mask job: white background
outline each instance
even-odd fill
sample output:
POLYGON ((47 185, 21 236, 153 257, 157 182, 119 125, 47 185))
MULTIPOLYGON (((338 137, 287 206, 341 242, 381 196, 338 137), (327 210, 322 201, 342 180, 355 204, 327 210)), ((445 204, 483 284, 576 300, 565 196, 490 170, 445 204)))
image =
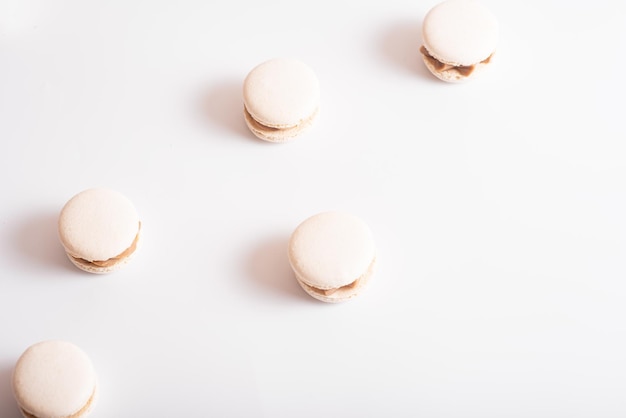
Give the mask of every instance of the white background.
POLYGON ((419 55, 422 16, 437 2, 412 0, 299 2, 274 0, 184 1, 0 1, 0 417, 19 417, 10 386, 11 370, 22 351, 40 339, 66 339, 80 346, 91 356, 99 376, 100 394, 94 417, 626 417, 626 81, 626 7, 624 1, 484 0, 501 23, 501 40, 493 67, 479 79, 460 85, 440 82, 427 72, 419 55), (340 305, 323 304, 307 296, 296 283, 285 256, 289 234, 306 217, 332 208, 349 211, 366 220, 375 235, 380 266, 370 288, 357 299, 340 305), (115 188, 134 201, 143 222, 143 246, 132 263, 117 273, 100 277, 79 271, 67 260, 56 235, 56 219, 63 204, 80 190, 99 186, 115 188), (256 64, 278 55, 298 58, 316 70, 322 89, 321 116, 308 134, 284 145, 256 140, 243 123, 241 88, 244 77, 256 64))

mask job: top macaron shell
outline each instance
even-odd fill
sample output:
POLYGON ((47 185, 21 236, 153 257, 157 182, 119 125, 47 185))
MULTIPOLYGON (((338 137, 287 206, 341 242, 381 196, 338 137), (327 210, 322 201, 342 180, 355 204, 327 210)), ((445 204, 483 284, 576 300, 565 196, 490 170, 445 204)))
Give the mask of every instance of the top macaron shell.
POLYGON ((306 219, 295 229, 290 239, 289 248, 289 258, 291 265, 298 277, 308 285, 320 289, 333 289, 351 284, 369 271, 375 260, 375 247, 373 237, 369 228, 361 219, 345 212, 324 212, 306 219))
POLYGON ((293 127, 312 117, 318 110, 320 98, 320 89, 317 77, 313 70, 305 64, 297 60, 288 58, 275 58, 262 63, 251 70, 244 81, 243 94, 246 109, 256 121, 268 127, 280 129, 293 127))
POLYGON ((475 0, 447 0, 433 7, 424 18, 422 32, 424 44, 429 53, 438 60, 444 63, 456 66, 467 66, 476 64, 486 59, 495 51, 499 38, 499 25, 495 16, 482 4, 475 0))
MULTIPOLYGON (((93 400, 97 383, 96 375, 91 361, 85 352, 70 342, 50 340, 31 345, 20 357, 13 372, 13 390, 16 400, 22 410, 36 417, 72 417, 80 411, 86 413, 93 400)), ((82 414, 76 416, 86 416, 82 414)))
POLYGON ((103 261, 119 255, 131 246, 137 236, 139 228, 139 218, 133 203, 117 191, 101 188, 86 190, 76 195, 67 202, 61 211, 58 227, 60 239, 68 254, 89 261, 103 261))

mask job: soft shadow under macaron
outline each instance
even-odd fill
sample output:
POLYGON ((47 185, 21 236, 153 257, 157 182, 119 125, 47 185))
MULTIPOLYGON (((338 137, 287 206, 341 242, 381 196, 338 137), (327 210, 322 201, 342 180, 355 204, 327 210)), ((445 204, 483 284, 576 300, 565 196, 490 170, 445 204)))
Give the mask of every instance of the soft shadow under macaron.
POLYGON ((289 265, 288 256, 286 249, 288 245, 289 236, 277 236, 265 239, 258 242, 253 246, 247 257, 246 264, 247 276, 253 280, 255 285, 261 286, 264 289, 277 295, 306 300, 311 301, 307 296, 293 279, 293 272, 289 265))

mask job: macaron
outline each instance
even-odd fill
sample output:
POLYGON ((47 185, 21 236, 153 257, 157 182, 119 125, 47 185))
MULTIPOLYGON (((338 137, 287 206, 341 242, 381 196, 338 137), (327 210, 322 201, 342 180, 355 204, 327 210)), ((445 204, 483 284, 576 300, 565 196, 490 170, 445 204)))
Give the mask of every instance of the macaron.
POLYGON ((86 272, 102 274, 117 270, 130 261, 139 247, 141 226, 138 214, 132 202, 122 194, 114 190, 103 188, 86 189, 77 194, 68 201, 61 210, 58 222, 58 229, 59 237, 68 257, 73 264, 86 272))
POLYGON ((244 113, 246 123, 251 132, 257 137, 263 140, 273 142, 283 142, 293 139, 312 126, 319 112, 320 94, 320 88, 318 79, 314 71, 308 66, 299 60, 288 58, 274 58, 259 64, 250 71, 244 80, 243 89, 244 113))
POLYGON ((333 211, 319 213, 303 221, 293 232, 289 241, 288 255, 290 264, 301 287, 311 296, 324 302, 341 302, 354 298, 365 289, 373 275, 376 263, 376 251, 372 232, 363 220, 346 212, 333 211))
POLYGON ((57 340, 50 340, 37 343, 27 348, 17 361, 13 374, 12 385, 14 396, 24 418, 83 418, 89 415, 95 403, 97 391, 97 380, 95 370, 89 357, 82 349, 69 342, 57 340))
POLYGON ((422 29, 423 44, 420 50, 424 63, 431 73, 441 80, 449 82, 462 82, 474 77, 481 72, 491 63, 499 38, 499 23, 494 14, 481 3, 475 0, 447 0, 433 7, 424 17, 422 29))

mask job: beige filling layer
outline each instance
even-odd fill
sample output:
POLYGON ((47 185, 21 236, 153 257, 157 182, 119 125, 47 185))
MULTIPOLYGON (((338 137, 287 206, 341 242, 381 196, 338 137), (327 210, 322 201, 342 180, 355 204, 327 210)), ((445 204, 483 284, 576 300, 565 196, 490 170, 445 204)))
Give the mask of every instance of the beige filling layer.
POLYGON ((118 255, 114 257, 110 258, 106 260, 97 260, 89 261, 79 257, 71 256, 80 263, 86 265, 91 265, 99 268, 106 267, 111 267, 115 265, 120 262, 134 253, 137 247, 138 242, 139 238, 139 232, 141 228, 141 223, 140 221, 138 232, 131 246, 118 255))
MULTIPOLYGON (((421 46, 420 51, 428 60, 436 71, 441 72, 450 71, 454 71, 461 75, 466 77, 470 75, 475 69, 477 65, 461 66, 456 66, 444 63, 438 60, 431 55, 424 46, 421 46)), ((493 54, 483 60, 478 64, 489 64, 493 54)))
POLYGON ((369 278, 373 272, 374 267, 376 263, 376 258, 370 264, 366 273, 365 273, 354 281, 346 285, 335 288, 327 289, 321 289, 310 285, 300 280, 307 288, 314 292, 324 296, 330 296, 338 292, 351 290, 357 288, 361 283, 369 278))
POLYGON ((311 123, 317 114, 317 110, 313 115, 308 118, 304 120, 299 124, 293 126, 289 126, 281 128, 268 126, 261 123, 252 116, 244 104, 244 110, 246 118, 251 125, 259 132, 267 132, 271 133, 276 132, 283 132, 296 131, 307 125, 311 123))
POLYGON ((361 279, 358 279, 353 282, 349 284, 337 288, 325 289, 320 289, 312 286, 308 286, 317 293, 324 294, 322 295, 329 296, 339 291, 352 289, 356 287, 361 279))
MULTIPOLYGON (((78 411, 74 413, 62 418, 80 418, 85 412, 89 410, 95 398, 96 388, 95 388, 86 404, 78 411)), ((25 418, 41 418, 32 414, 20 407, 20 411, 25 418)))

